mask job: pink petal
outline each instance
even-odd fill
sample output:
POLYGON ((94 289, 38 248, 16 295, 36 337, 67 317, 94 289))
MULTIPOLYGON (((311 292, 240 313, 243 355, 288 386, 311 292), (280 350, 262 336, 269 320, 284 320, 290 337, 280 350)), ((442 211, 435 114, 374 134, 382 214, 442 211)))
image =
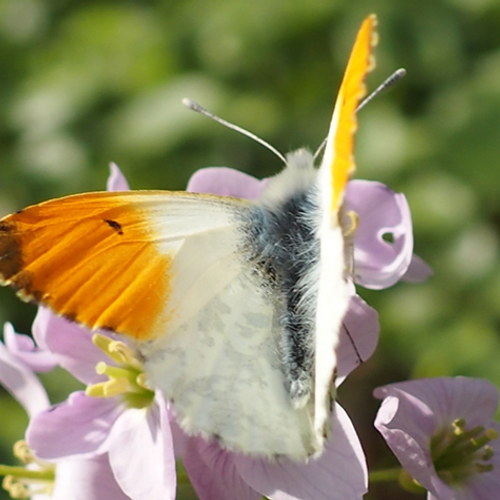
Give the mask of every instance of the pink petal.
POLYGON ((222 449, 215 443, 210 443, 199 437, 190 438, 184 455, 183 464, 189 476, 191 482, 200 500, 261 500, 261 495, 254 490, 243 480, 235 466, 233 453, 222 449))
POLYGON ((40 307, 32 327, 34 336, 38 344, 46 345, 53 354, 58 363, 83 383, 87 385, 106 380, 104 376, 97 375, 95 368, 98 362, 102 361, 108 364, 112 364, 111 359, 92 343, 90 332, 74 323, 56 315, 46 308, 40 307))
MULTIPOLYGON (((436 428, 436 423, 429 408, 411 396, 400 398, 389 396, 384 399, 376 417, 375 426, 382 435, 391 449, 408 473, 427 489, 435 492, 434 483, 437 477, 432 460, 429 447, 430 440, 436 428)), ((375 391, 376 397, 380 396, 375 391)))
POLYGON ((173 443, 174 451, 176 459, 183 459, 185 455, 189 442, 191 438, 184 432, 177 422, 171 406, 169 406, 168 411, 169 420, 173 443))
MULTIPOLYGON (((31 369, 27 367, 24 363, 11 354, 4 344, 0 342, 0 382, 19 402, 26 410, 30 417, 33 417, 47 408, 50 404, 45 390, 40 382, 31 369)), ((13 329, 10 324, 6 324, 5 329, 13 329)))
POLYGON ((63 459, 57 462, 56 469, 56 476, 54 489, 50 499, 54 500, 129 500, 131 498, 124 494, 114 478, 107 455, 100 455, 88 459, 74 458, 63 459))
POLYGON ((157 396, 154 403, 151 407, 142 409, 128 409, 116 421, 111 432, 109 440, 109 455, 110 463, 116 479, 123 491, 135 500, 148 500, 157 499, 166 500, 175 498, 176 483, 175 460, 167 412, 163 397, 157 396))
POLYGON ((355 211, 359 216, 359 225, 356 232, 354 247, 354 281, 367 288, 380 289, 394 285, 406 272, 411 262, 413 249, 413 239, 411 215, 409 207, 404 195, 395 193, 382 183, 360 180, 356 180, 348 183, 346 191, 346 211, 355 211), (384 234, 392 234, 393 242, 388 242, 383 239, 384 234))
POLYGON ((119 168, 115 163, 110 163, 110 175, 107 182, 107 191, 126 191, 130 190, 129 185, 125 177, 119 168))
POLYGON ((432 413, 437 425, 448 425, 458 418, 464 418, 467 422, 467 426, 474 427, 480 425, 487 425, 491 422, 498 407, 499 397, 497 388, 487 380, 464 377, 445 377, 441 378, 434 378, 413 380, 389 385, 378 388, 374 391, 374 396, 381 399, 390 395, 401 397, 411 396, 427 406, 432 413))
POLYGON ((417 255, 413 254, 412 259, 408 268, 406 272, 402 278, 405 281, 413 283, 419 283, 424 281, 432 276, 433 272, 429 265, 422 259, 417 255))
POLYGON ((238 470, 249 485, 272 500, 300 500, 304 499, 325 500, 361 500, 367 489, 368 476, 365 458, 358 438, 350 420, 346 413, 340 406, 336 404, 334 416, 332 420, 332 434, 322 455, 317 459, 312 459, 306 464, 301 464, 285 459, 278 459, 274 462, 264 459, 256 459, 238 456, 235 461, 238 470))
POLYGON ((339 344, 336 350, 337 354, 337 375, 336 386, 340 385, 350 372, 362 362, 364 362, 373 354, 378 342, 380 327, 378 320, 378 313, 357 295, 352 295, 350 301, 348 310, 344 318, 339 344))
POLYGON ((28 366, 31 370, 38 372, 49 372, 57 366, 57 361, 50 351, 37 347, 30 336, 16 333, 11 324, 4 325, 4 342, 9 351, 28 366))
POLYGON ((210 167, 197 170, 190 179, 186 190, 190 192, 215 194, 247 199, 258 199, 267 179, 259 180, 251 176, 240 171, 225 167, 210 167))
POLYGON ((96 398, 86 396, 84 392, 73 392, 65 402, 54 406, 39 414, 31 420, 26 433, 28 444, 37 456, 42 459, 51 460, 69 456, 91 453, 101 453, 107 450, 104 444, 115 421, 124 410, 115 398, 96 398))

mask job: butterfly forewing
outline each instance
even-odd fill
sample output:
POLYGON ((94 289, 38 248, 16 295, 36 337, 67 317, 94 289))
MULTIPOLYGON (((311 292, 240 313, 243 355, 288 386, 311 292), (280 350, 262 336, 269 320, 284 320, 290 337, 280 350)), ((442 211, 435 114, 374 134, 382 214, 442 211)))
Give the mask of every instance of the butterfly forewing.
POLYGON ((346 184, 355 169, 354 156, 354 134, 357 128, 356 109, 360 100, 366 93, 364 81, 367 73, 374 68, 373 48, 377 41, 376 28, 377 21, 375 15, 370 15, 363 22, 358 32, 338 94, 327 140, 324 157, 319 172, 319 185, 322 213, 319 229, 321 259, 316 317, 315 348, 315 395, 314 424, 317 436, 325 436, 329 428, 328 420, 330 416, 335 369, 337 364, 335 350, 338 343, 342 321, 349 303, 349 294, 346 279, 344 236, 345 229, 341 227, 340 220, 346 184))
MULTIPOLYGON (((0 273, 5 283, 14 285, 22 297, 48 306, 58 313, 93 329, 104 328, 139 339, 146 339, 167 334, 168 322, 176 313, 171 299, 178 301, 179 291, 173 292, 176 284, 184 279, 175 260, 189 236, 228 231, 234 234, 231 207, 245 203, 237 200, 215 202, 216 197, 158 192, 126 192, 122 193, 91 193, 67 197, 30 207, 3 220, 0 227, 0 248, 3 256, 0 260, 0 273)), ((197 271, 200 280, 214 256, 208 251, 203 259, 191 262, 191 274, 197 271)), ((235 249, 230 246, 223 251, 232 253, 235 249)))

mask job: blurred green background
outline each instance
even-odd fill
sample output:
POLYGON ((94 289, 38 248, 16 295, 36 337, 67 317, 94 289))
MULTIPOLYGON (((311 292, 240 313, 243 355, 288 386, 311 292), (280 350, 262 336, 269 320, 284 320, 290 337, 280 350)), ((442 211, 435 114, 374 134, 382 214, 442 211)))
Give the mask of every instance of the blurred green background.
MULTIPOLYGON (((261 177, 280 171, 280 161, 259 145, 183 108, 181 98, 190 97, 221 116, 261 136, 283 152, 306 145, 315 150, 326 134, 336 92, 359 24, 370 11, 378 13, 380 38, 376 68, 367 81, 372 89, 398 67, 405 66, 409 76, 360 112, 356 153, 359 178, 376 179, 407 195, 414 218, 415 250, 434 268, 434 276, 422 285, 399 284, 389 290, 375 292, 359 289, 361 295, 379 311, 382 331, 378 352, 349 378, 340 391, 340 399, 357 426, 372 469, 397 464, 371 425, 379 403, 370 396, 375 386, 408 378, 459 374, 487 378, 500 387, 500 268, 499 264, 500 188, 500 0, 359 0, 355 2, 330 0, 222 0, 154 1, 0 0, 0 215, 58 195, 104 189, 110 160, 118 163, 133 188, 183 189, 192 173, 203 166, 227 165, 261 177)), ((21 408, 4 392, 0 394, 0 461, 14 464, 10 446, 23 435, 27 420, 21 408)), ((35 308, 19 302, 10 290, 0 290, 0 321, 12 321, 19 332, 29 332, 35 308)), ((58 373, 43 376, 54 402, 62 400, 75 383, 58 373)), ((368 499, 417 498, 390 485, 372 486, 368 499)))

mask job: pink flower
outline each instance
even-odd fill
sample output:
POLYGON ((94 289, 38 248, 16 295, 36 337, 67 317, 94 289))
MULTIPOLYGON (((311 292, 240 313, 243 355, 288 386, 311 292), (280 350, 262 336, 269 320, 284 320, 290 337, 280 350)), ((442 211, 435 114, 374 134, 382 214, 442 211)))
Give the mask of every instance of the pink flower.
POLYGON ((347 211, 351 210, 358 214, 359 222, 354 241, 354 267, 353 278, 354 282, 366 288, 379 289, 390 287, 401 279, 405 279, 416 282, 425 280, 431 273, 430 268, 418 257, 413 254, 413 235, 411 215, 409 207, 404 194, 396 193, 383 184, 378 182, 362 180, 353 180, 348 183, 346 191, 345 206, 347 211), (388 242, 384 237, 393 240, 388 242))
POLYGON ((498 406, 498 390, 488 381, 463 377, 416 380, 388 385, 375 389, 375 396, 383 400, 374 424, 408 473, 422 486, 428 490, 428 500, 490 500, 497 497, 500 490, 500 443, 498 439, 500 424, 492 421, 498 406))
POLYGON ((63 403, 53 406, 36 416, 30 423, 27 433, 27 442, 36 455, 45 460, 55 460, 67 457, 71 458, 80 456, 90 458, 107 453, 112 474, 124 493, 135 500, 155 498, 175 499, 175 462, 167 410, 161 395, 157 396, 148 408, 130 408, 117 396, 102 399, 88 396, 83 392, 75 392, 63 403))
MULTIPOLYGON (((81 458, 75 457, 45 462, 34 456, 23 442, 17 442, 15 448, 16 456, 24 462, 28 470, 40 473, 40 480, 26 478, 21 475, 5 477, 4 485, 11 493, 22 491, 34 500, 97 500, 103 498, 111 500, 131 500, 121 490, 115 480, 111 471, 107 455, 100 455, 89 458, 81 458)), ((10 340, 7 346, 0 342, 0 382, 24 407, 32 419, 50 407, 48 397, 41 383, 26 362, 35 359, 35 365, 47 368, 48 350, 43 355, 43 350, 31 343, 25 341, 26 336, 17 334, 8 322, 4 327, 4 336, 10 340), (10 349, 9 345, 14 345, 14 350, 10 349), (27 352, 33 356, 26 356, 27 352)))

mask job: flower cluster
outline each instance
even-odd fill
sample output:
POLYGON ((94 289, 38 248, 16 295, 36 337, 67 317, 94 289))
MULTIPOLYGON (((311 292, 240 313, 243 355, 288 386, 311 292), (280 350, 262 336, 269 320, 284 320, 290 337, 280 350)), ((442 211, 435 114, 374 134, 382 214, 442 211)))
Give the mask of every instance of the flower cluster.
MULTIPOLYGON (((213 441, 185 434, 175 421, 172 403, 165 400, 163 394, 148 385, 142 365, 131 346, 105 332, 90 332, 40 307, 33 326, 33 338, 16 333, 10 323, 4 326, 4 344, 0 343, 0 382, 26 409, 30 417, 26 440, 15 445, 15 454, 24 463, 23 467, 0 466, 6 488, 13 498, 56 499, 174 499, 176 495, 176 462, 181 462, 200 500, 258 500, 263 496, 275 500, 360 500, 367 491, 368 474, 364 453, 351 421, 342 407, 336 404, 331 423, 332 434, 321 457, 301 464, 282 457, 274 460, 250 457, 226 450, 213 441), (64 403, 51 406, 46 393, 35 373, 50 370, 57 366, 63 367, 86 386, 85 390, 73 392, 64 403)), ((429 491, 429 500, 484 499, 499 486, 498 424, 491 422, 499 400, 496 390, 486 382, 467 379, 442 379, 401 383, 376 389, 375 396, 384 400, 375 424, 408 473, 413 484, 429 491)), ((350 181, 346 193, 346 209, 359 215, 353 251, 352 293, 337 349, 338 367, 337 385, 341 383, 355 367, 374 353, 379 333, 378 314, 355 293, 355 284, 374 289, 386 288, 400 280, 421 281, 430 275, 429 267, 413 253, 411 217, 405 197, 376 182, 350 181)), ((250 199, 258 198, 266 182, 227 168, 209 168, 198 171, 189 181, 188 191, 221 194, 250 199)), ((112 165, 107 190, 128 190, 128 184, 116 165, 112 165)))
POLYGON ((428 490, 428 500, 490 500, 497 497, 500 490, 500 443, 498 439, 500 424, 492 421, 498 406, 498 390, 487 381, 463 377, 416 380, 393 384, 375 389, 375 397, 384 399, 375 421, 375 425, 410 476, 410 480, 428 490))

